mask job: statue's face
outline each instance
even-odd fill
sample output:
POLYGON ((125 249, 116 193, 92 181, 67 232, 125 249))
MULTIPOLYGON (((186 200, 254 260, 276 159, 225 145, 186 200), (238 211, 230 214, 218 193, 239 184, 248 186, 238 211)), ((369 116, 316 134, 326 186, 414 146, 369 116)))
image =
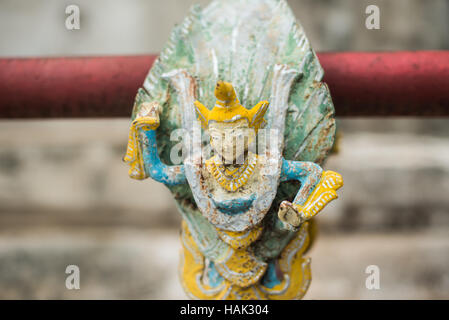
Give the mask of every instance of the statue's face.
POLYGON ((228 122, 213 122, 209 124, 209 130, 211 146, 214 151, 223 158, 224 164, 230 164, 234 163, 239 164, 243 164, 245 151, 246 152, 249 146, 255 139, 255 131, 253 128, 249 128, 248 123, 246 119, 241 119, 236 121, 227 123, 228 122))

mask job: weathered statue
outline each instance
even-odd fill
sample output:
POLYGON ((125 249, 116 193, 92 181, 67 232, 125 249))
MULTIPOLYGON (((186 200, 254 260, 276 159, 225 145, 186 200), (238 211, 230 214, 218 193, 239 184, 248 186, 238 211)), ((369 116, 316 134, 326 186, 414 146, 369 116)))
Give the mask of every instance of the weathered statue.
POLYGON ((321 82, 323 71, 305 35, 284 0, 216 0, 203 10, 195 6, 183 24, 175 28, 167 45, 154 65, 136 97, 127 153, 124 160, 130 165, 130 177, 141 180, 150 177, 163 183, 172 191, 183 219, 181 239, 183 250, 180 272, 182 284, 187 294, 195 299, 299 299, 305 295, 311 280, 310 259, 303 256, 313 240, 313 217, 337 196, 335 191, 344 184, 339 173, 323 170, 319 165, 324 161, 334 142, 335 129, 334 110, 327 86, 321 82))

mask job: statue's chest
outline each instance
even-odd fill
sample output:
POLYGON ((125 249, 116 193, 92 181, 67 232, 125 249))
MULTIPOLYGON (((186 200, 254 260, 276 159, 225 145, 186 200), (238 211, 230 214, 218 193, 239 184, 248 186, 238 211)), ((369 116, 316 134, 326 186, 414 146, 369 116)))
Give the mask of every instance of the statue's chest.
POLYGON ((210 168, 204 162, 200 165, 186 167, 187 177, 193 193, 195 201, 203 216, 207 218, 209 222, 219 229, 231 231, 242 231, 253 228, 259 224, 269 209, 276 194, 278 182, 278 176, 275 169, 275 174, 270 176, 264 173, 264 163, 258 163, 245 183, 233 191, 230 191, 210 168))
MULTIPOLYGON (((203 166, 201 171, 204 190, 205 190, 211 201, 218 211, 228 215, 237 215, 245 213, 252 208, 256 200, 261 194, 261 186, 258 182, 260 179, 259 169, 257 165, 247 178, 244 176, 242 177, 246 179, 245 183, 238 180, 239 175, 234 179, 224 176, 217 176, 211 168, 206 166, 203 166), (235 190, 231 192, 230 188, 235 188, 235 190)), ((243 172, 242 175, 247 173, 243 172)))

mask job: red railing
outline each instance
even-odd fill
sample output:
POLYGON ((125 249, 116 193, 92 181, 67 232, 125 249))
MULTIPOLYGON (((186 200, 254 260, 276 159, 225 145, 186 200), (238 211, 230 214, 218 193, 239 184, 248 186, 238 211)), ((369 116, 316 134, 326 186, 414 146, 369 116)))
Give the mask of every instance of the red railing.
MULTIPOLYGON (((64 58, 0 59, 0 118, 75 118, 98 117, 129 117, 136 92, 141 85, 156 56, 145 56, 64 58)), ((422 51, 418 52, 387 52, 369 53, 357 52, 335 53, 322 53, 318 55, 325 71, 324 81, 329 85, 336 109, 336 113, 338 117, 355 116, 449 116, 449 51, 422 51)))

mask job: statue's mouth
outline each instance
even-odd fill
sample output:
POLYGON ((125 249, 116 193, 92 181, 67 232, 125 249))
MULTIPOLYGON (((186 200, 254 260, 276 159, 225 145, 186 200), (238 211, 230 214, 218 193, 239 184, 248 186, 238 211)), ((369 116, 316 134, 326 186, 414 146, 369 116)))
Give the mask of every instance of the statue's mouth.
POLYGON ((228 200, 218 201, 211 197, 210 198, 214 204, 217 209, 221 212, 228 215, 236 215, 244 213, 251 207, 255 199, 255 195, 251 195, 251 197, 247 198, 240 198, 228 200))

